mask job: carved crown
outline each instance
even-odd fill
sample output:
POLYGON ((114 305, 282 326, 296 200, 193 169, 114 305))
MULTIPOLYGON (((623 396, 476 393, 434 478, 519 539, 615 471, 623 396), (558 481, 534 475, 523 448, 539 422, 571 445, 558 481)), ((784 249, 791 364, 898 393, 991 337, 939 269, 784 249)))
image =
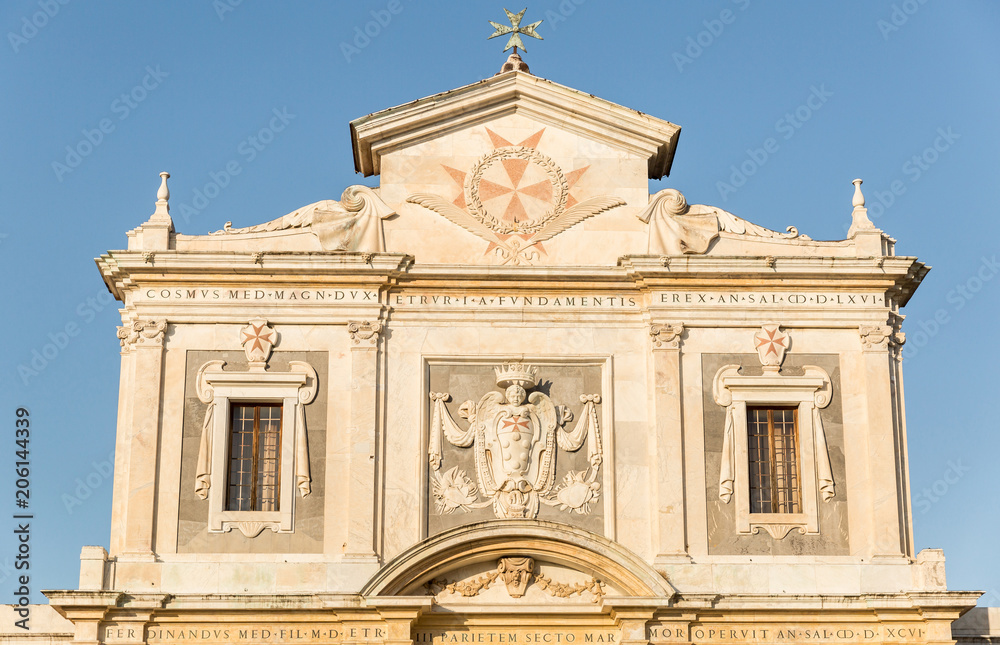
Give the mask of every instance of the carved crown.
POLYGON ((513 384, 518 384, 527 389, 533 387, 536 383, 538 367, 534 366, 528 365, 517 362, 511 362, 495 367, 496 379, 497 386, 506 387, 513 384))

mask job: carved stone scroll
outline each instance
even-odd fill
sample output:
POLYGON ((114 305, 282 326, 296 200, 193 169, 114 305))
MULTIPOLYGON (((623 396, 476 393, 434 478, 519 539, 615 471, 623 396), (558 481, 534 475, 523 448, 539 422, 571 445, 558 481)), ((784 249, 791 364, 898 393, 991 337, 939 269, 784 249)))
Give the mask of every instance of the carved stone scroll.
POLYGON ((384 234, 381 221, 395 214, 371 187, 355 185, 345 189, 340 200, 324 200, 308 205, 282 217, 263 224, 244 228, 227 227, 212 234, 220 235, 269 232, 297 228, 307 229, 317 237, 323 249, 327 251, 338 251, 380 253, 385 251, 384 234))
POLYGON ((205 372, 211 370, 222 370, 227 362, 220 360, 214 360, 206 363, 199 368, 196 378, 196 392, 200 401, 207 404, 202 430, 198 458, 196 464, 195 491, 196 496, 202 499, 207 499, 211 485, 212 467, 211 463, 212 447, 212 431, 215 411, 214 390, 205 378, 205 372))
POLYGON ((808 236, 800 235, 795 227, 789 226, 785 234, 759 226, 721 209, 705 205, 689 205, 683 195, 675 189, 665 189, 651 196, 648 205, 637 217, 650 225, 648 253, 655 255, 704 254, 711 244, 722 232, 743 236, 772 238, 796 238, 808 240, 808 236))

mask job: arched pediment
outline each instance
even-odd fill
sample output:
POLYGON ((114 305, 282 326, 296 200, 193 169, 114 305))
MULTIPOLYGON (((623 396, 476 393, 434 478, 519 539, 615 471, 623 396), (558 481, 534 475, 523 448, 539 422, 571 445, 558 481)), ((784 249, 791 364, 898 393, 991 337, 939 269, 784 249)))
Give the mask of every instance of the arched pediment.
POLYGON ((580 528, 558 523, 534 520, 494 520, 455 528, 426 539, 409 548, 384 566, 366 585, 361 593, 364 597, 385 596, 428 595, 427 584, 446 579, 449 573, 475 565, 496 564, 502 559, 527 558, 572 570, 601 582, 622 595, 637 597, 654 597, 669 600, 675 593, 665 578, 635 554, 618 543, 580 528))

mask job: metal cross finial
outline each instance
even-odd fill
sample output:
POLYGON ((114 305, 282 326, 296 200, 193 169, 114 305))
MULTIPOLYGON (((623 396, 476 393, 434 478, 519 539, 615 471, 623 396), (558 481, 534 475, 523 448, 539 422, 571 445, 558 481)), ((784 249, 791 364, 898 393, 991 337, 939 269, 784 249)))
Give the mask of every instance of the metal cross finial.
POLYGON ((511 26, 502 25, 492 21, 488 21, 496 30, 488 39, 504 35, 511 34, 504 50, 505 52, 513 47, 515 55, 519 46, 523 51, 527 51, 520 36, 523 35, 542 40, 544 39, 535 32, 535 28, 544 21, 540 21, 522 27, 520 23, 526 11, 526 8, 519 13, 515 14, 504 8, 505 13, 511 22, 511 26))

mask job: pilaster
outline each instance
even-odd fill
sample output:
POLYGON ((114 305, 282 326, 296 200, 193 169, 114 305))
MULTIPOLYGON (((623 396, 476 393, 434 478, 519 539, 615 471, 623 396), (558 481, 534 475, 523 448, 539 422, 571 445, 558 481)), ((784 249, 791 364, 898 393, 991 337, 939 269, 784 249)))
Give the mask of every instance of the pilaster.
POLYGON ((126 503, 128 499, 127 478, 129 460, 128 441, 131 426, 133 397, 132 393, 135 373, 132 346, 133 331, 131 321, 125 318, 123 325, 117 328, 117 336, 121 344, 120 359, 120 374, 115 454, 112 509, 112 523, 110 541, 110 552, 113 556, 122 552, 124 546, 126 519, 126 503))
POLYGON ((657 503, 654 530, 656 534, 657 562, 689 562, 686 545, 683 431, 682 427, 680 355, 684 325, 679 323, 651 324, 650 328, 654 381, 655 448, 656 462, 654 487, 657 503))
POLYGON ((347 329, 351 339, 351 402, 348 432, 350 443, 348 509, 348 539, 344 556, 375 560, 376 466, 376 445, 378 357, 379 340, 384 325, 378 321, 349 322, 347 329))
POLYGON ((876 558, 896 558, 905 556, 903 506, 901 481, 903 477, 901 471, 905 466, 900 449, 900 440, 896 423, 896 404, 891 381, 895 368, 895 360, 890 354, 890 341, 894 332, 889 325, 862 325, 859 329, 865 378, 864 389, 866 394, 869 440, 869 473, 873 491, 872 501, 873 531, 872 556, 876 558))
POLYGON ((137 320, 131 324, 130 331, 123 340, 130 346, 132 375, 130 392, 131 408, 126 426, 128 464, 124 489, 127 496, 124 501, 124 537, 122 552, 126 559, 153 560, 153 535, 155 519, 156 482, 160 425, 162 368, 165 332, 167 328, 166 320, 137 320))

